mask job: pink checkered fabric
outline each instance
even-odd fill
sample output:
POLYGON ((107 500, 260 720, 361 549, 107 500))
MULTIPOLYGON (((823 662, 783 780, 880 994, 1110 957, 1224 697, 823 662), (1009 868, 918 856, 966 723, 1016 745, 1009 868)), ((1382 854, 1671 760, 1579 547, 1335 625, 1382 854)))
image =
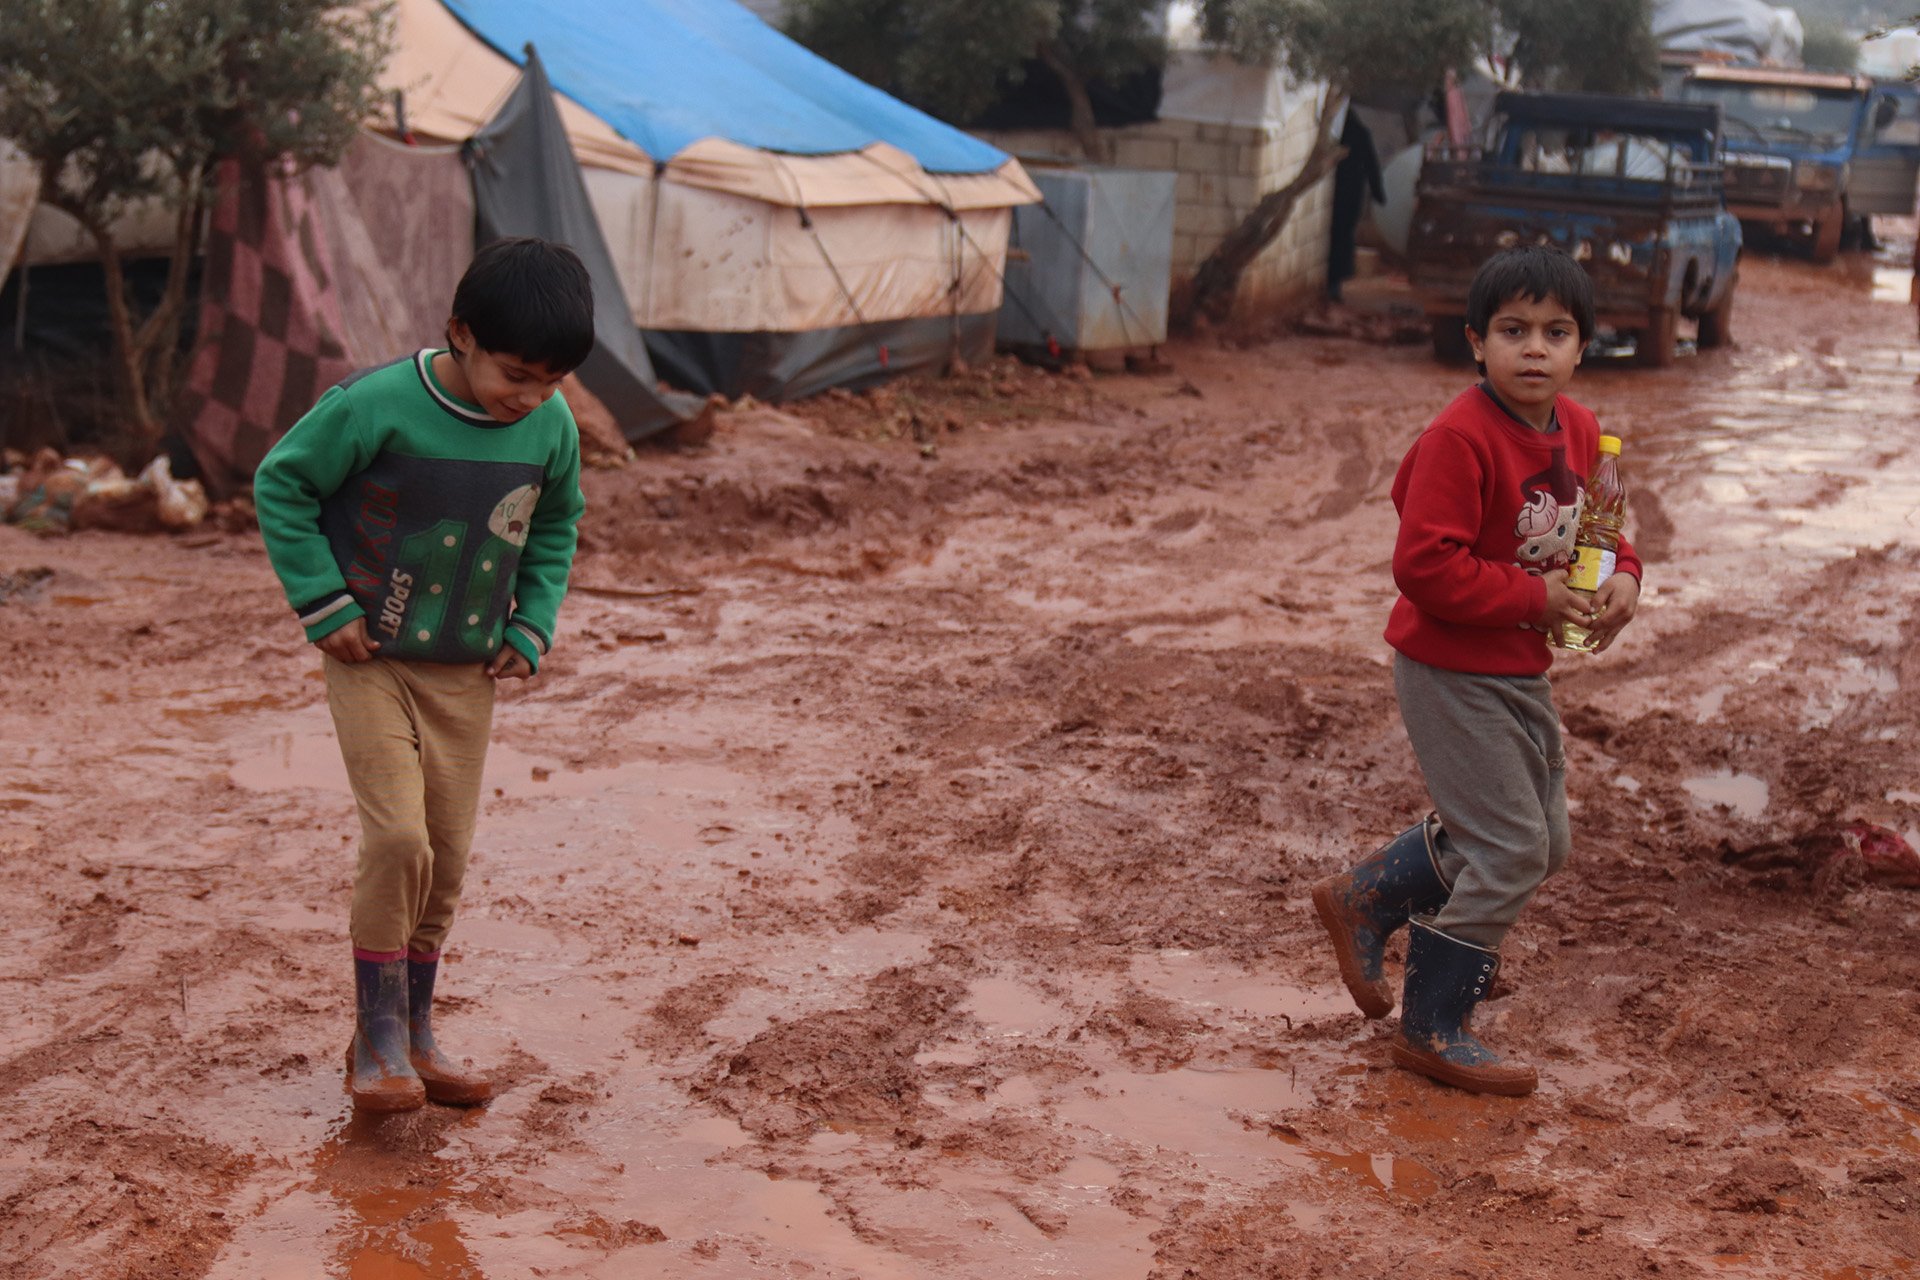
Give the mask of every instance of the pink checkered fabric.
POLYGON ((219 497, 246 485, 271 445, 331 386, 355 369, 345 343, 341 307, 335 290, 328 243, 302 180, 277 167, 228 161, 219 168, 217 199, 208 238, 197 344, 179 409, 179 427, 199 462, 208 488, 219 497))

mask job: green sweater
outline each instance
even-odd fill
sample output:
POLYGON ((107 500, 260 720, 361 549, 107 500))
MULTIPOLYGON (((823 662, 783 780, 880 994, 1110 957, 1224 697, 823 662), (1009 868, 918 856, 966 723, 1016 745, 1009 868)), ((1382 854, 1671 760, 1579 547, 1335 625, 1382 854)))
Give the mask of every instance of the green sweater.
POLYGON ((563 397, 555 395, 518 423, 504 424, 448 392, 431 371, 432 349, 353 376, 331 389, 272 449, 255 474, 254 499, 270 560, 311 642, 362 616, 383 657, 447 663, 484 662, 509 642, 536 668, 553 639, 584 509, 577 428, 563 397))

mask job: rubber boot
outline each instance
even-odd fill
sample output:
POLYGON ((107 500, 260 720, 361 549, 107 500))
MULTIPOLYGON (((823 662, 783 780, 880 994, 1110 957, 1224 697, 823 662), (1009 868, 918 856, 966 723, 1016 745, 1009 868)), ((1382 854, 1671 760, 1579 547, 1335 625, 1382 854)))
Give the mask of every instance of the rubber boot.
POLYGON ((347 1055, 348 1083, 355 1109, 373 1112, 400 1112, 420 1108, 428 1095, 409 1060, 407 1021, 408 977, 405 959, 379 961, 356 958, 356 1030, 347 1055))
POLYGON ((1439 873, 1434 843, 1439 831, 1438 817, 1431 816, 1405 831, 1349 871, 1320 882, 1311 892, 1316 911, 1332 942, 1342 979, 1359 1009, 1368 1018, 1382 1018, 1392 1011, 1395 996, 1384 972, 1385 940, 1413 915, 1433 912, 1446 902, 1448 890, 1439 873))
POLYGON ((1534 1092, 1538 1082, 1534 1068, 1504 1060, 1473 1035, 1468 1025, 1474 1007, 1485 998, 1499 967, 1498 953, 1460 940, 1417 920, 1411 922, 1401 1028, 1389 1049, 1397 1066, 1472 1092, 1519 1097, 1534 1092))
POLYGON ((454 1105, 474 1105, 490 1100, 491 1082, 484 1076, 448 1058, 439 1050, 432 1032, 431 1013, 439 955, 425 960, 410 952, 407 963, 411 1064, 424 1085, 426 1097, 433 1102, 454 1105))

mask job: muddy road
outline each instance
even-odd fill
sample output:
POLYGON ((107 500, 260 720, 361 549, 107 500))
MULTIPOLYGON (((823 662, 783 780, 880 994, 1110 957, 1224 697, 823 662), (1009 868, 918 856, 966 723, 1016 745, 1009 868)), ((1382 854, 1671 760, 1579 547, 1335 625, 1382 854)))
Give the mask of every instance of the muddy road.
POLYGON ((340 1082, 351 1009, 345 919, 355 826, 317 675, 252 536, 0 538, 0 1276, 122 1278, 844 1277, 849 1278, 1704 1277, 1858 1280, 1920 1272, 1920 895, 1846 856, 1833 833, 1855 819, 1919 837, 1920 350, 1897 253, 1827 269, 1758 258, 1746 264, 1732 347, 1657 371, 1588 367, 1572 388, 1624 439, 1635 538, 1651 566, 1641 619, 1612 653, 1555 672, 1570 744, 1575 856, 1518 926, 1480 1026, 1542 1071, 1531 1099, 1471 1098, 1390 1068, 1385 1026, 1349 1006, 1305 898, 1312 882, 1417 818, 1424 795, 1394 709, 1381 627, 1391 598, 1389 478, 1411 437, 1467 377, 1412 348, 1321 338, 1177 346, 1170 377, 1078 380, 999 367, 944 385, 729 414, 708 450, 590 474, 586 545, 556 651, 539 680, 501 700, 470 886, 443 971, 442 1043, 500 1073, 492 1106, 356 1121, 340 1082))

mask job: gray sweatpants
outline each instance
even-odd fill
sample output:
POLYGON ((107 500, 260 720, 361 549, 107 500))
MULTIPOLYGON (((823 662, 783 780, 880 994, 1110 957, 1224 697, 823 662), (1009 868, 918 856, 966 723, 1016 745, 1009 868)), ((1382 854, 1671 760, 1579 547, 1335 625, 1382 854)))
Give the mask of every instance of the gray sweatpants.
POLYGON ((1479 946, 1495 950, 1541 884, 1563 867, 1570 849, 1564 754, 1558 718, 1548 678, 1492 676, 1444 670, 1395 654, 1395 685, 1402 717, 1443 829, 1437 844, 1442 872, 1451 894, 1433 923, 1441 932, 1479 946))

